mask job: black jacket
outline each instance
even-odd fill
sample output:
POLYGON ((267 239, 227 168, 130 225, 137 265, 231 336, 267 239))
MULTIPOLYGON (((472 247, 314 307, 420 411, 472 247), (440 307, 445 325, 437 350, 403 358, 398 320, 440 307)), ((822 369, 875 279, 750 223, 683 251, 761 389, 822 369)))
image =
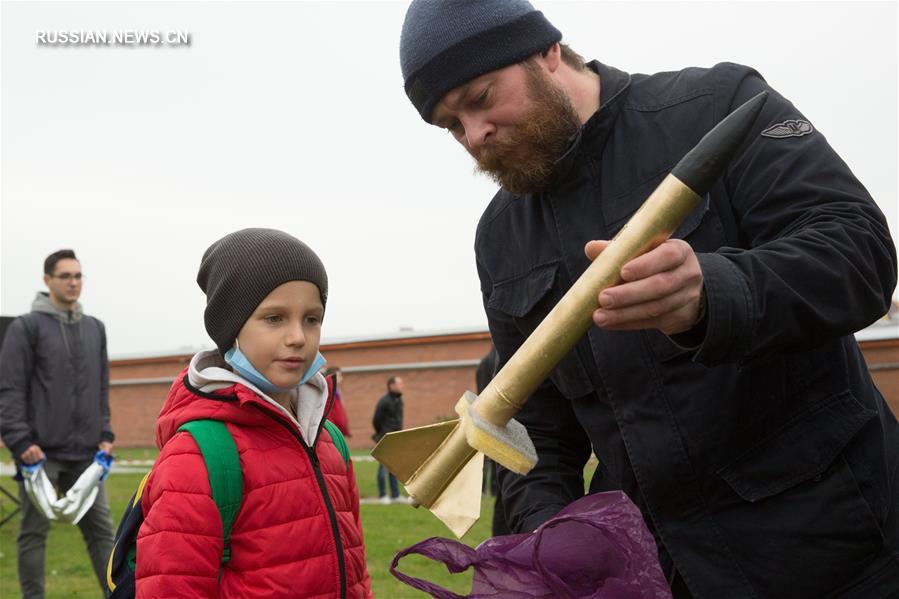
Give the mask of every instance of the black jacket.
POLYGON ((105 328, 100 320, 80 313, 80 308, 67 314, 54 307, 42 292, 35 300, 32 312, 13 321, 7 331, 0 356, 0 435, 16 460, 32 444, 37 444, 49 458, 68 460, 90 459, 97 450, 100 442, 114 440, 110 424, 108 365, 105 328))
POLYGON ((592 62, 601 77, 601 105, 557 164, 555 183, 543 194, 517 197, 500 190, 482 216, 475 239, 477 264, 492 337, 503 365, 587 267, 584 246, 589 239, 611 239, 671 168, 710 128, 746 100, 763 90, 772 92, 754 128, 720 180, 674 235, 692 245, 702 267, 708 301, 706 329, 671 338, 657 331, 609 332, 593 327, 534 394, 516 418, 527 426, 540 456, 536 468, 524 478, 503 472, 502 493, 513 529, 530 531, 583 493, 582 471, 592 449, 600 461, 589 490, 623 489, 636 502, 657 539, 665 573, 677 570, 695 597, 826 597, 856 577, 899 576, 899 428, 869 374, 852 334, 886 313, 896 281, 896 254, 883 214, 820 132, 797 126, 795 135, 776 137, 772 125, 805 118, 750 68, 732 64, 653 75, 632 75, 592 62))
POLYGON ((497 359, 497 353, 495 348, 491 346, 490 351, 481 359, 476 368, 475 376, 476 380, 476 391, 479 394, 487 387, 494 376, 496 371, 497 359))
POLYGON ((385 434, 403 429, 403 401, 401 396, 389 392, 379 399, 373 417, 373 427, 375 431, 373 439, 378 442, 385 434))

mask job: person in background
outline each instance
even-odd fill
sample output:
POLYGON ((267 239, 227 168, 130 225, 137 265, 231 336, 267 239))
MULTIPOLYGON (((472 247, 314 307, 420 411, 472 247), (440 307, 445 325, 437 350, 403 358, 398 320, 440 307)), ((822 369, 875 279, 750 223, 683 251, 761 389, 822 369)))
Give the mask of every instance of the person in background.
MULTIPOLYGON (((381 397, 377 403, 372 422, 375 433, 372 438, 376 443, 387 433, 402 430, 404 405, 403 398, 404 383, 402 377, 392 376, 387 381, 387 393, 381 397)), ((386 469, 383 465, 379 464, 377 472, 377 482, 380 502, 385 504, 407 501, 400 496, 398 481, 395 476, 386 469), (389 481, 390 497, 387 496, 387 487, 389 481)))
POLYGON ((336 366, 326 367, 323 373, 325 377, 334 376, 334 399, 330 411, 327 415, 328 420, 334 423, 347 438, 351 436, 348 417, 343 403, 339 385, 342 383, 343 377, 342 370, 336 366))
MULTIPOLYGON (((108 358, 105 327, 100 320, 84 314, 79 299, 84 285, 81 265, 72 249, 62 249, 48 256, 44 263, 44 283, 49 291, 37 293, 30 313, 18 318, 10 324, 0 357, 0 436, 17 464, 32 465, 44 460, 44 471, 60 493, 65 493, 91 463, 97 450, 112 453, 114 437, 110 423, 108 358)), ((18 575, 23 599, 40 599, 44 597, 46 543, 50 521, 30 502, 20 479, 21 522, 17 541, 18 575)), ((105 565, 113 544, 113 530, 105 488, 101 481, 99 493, 93 505, 78 524, 84 538, 95 574, 101 587, 105 589, 105 565)))

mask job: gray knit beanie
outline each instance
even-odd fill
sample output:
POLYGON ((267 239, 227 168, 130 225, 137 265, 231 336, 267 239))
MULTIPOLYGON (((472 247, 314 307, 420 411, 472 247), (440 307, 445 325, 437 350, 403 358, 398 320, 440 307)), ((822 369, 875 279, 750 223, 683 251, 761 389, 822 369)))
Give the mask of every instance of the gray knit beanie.
POLYGON ((561 40, 562 35, 549 21, 526 0, 413 0, 406 13, 400 41, 400 59, 406 94, 425 121, 431 123, 433 109, 443 96, 454 88, 488 72, 515 64, 561 40))
POLYGON ((272 229, 248 228, 229 234, 215 242, 204 253, 196 281, 208 298, 204 316, 206 330, 223 355, 230 349, 244 324, 267 295, 281 284, 291 281, 308 281, 318 286, 323 307, 326 303, 328 290, 327 275, 323 264, 317 255, 303 242, 284 232, 272 229))

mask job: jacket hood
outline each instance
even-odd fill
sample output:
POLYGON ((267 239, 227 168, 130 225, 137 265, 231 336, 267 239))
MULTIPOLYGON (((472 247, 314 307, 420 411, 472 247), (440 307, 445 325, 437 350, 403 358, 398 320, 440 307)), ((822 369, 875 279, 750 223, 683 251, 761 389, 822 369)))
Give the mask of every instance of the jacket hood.
POLYGON ((37 292, 32 304, 32 311, 49 314, 61 322, 67 324, 71 324, 80 321, 83 315, 83 309, 80 302, 76 302, 74 308, 70 311, 64 310, 56 307, 51 301, 47 292, 37 292))
POLYGON ((316 440, 321 424, 333 398, 333 384, 319 372, 308 381, 293 390, 297 397, 298 412, 294 415, 251 383, 229 369, 217 350, 204 350, 195 355, 188 366, 174 382, 157 420, 156 435, 157 446, 161 448, 176 433, 179 426, 188 421, 199 419, 213 419, 241 426, 270 426, 272 416, 289 421, 297 427, 307 445, 312 446, 316 440))

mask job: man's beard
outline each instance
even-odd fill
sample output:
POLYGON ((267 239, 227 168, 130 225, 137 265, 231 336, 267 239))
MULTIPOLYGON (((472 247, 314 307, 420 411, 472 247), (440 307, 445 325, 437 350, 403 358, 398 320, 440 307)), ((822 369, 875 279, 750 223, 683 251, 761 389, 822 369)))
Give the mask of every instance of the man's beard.
POLYGON ((532 105, 520 124, 514 126, 502 140, 497 140, 482 149, 477 160, 477 170, 486 174, 511 193, 522 194, 540 192, 548 186, 552 178, 555 163, 568 148, 571 138, 580 127, 580 120, 567 94, 552 83, 537 66, 526 62, 523 66, 527 74, 527 92, 532 105))

